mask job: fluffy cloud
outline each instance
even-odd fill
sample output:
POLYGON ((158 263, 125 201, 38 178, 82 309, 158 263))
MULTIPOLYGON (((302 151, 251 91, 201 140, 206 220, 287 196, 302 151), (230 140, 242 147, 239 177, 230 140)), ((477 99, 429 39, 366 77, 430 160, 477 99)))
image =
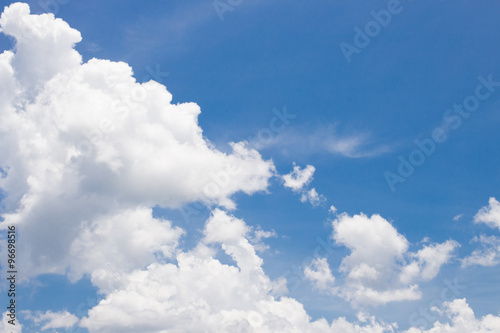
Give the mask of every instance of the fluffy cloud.
POLYGON ((281 176, 284 181, 284 185, 286 188, 290 188, 293 192, 301 194, 300 201, 304 203, 309 202, 313 207, 318 206, 325 202, 326 198, 322 195, 318 194, 315 188, 309 189, 307 188, 311 181, 312 181, 315 170, 314 166, 308 165, 303 169, 294 164, 293 170, 288 174, 281 176))
POLYGON ((500 229, 500 203, 495 198, 491 197, 489 200, 489 205, 482 208, 480 210, 474 217, 474 222, 479 223, 484 223, 492 228, 496 228, 500 229))
POLYGON ((410 254, 410 257, 417 259, 407 266, 403 268, 403 274, 401 277, 401 281, 407 282, 413 280, 405 273, 416 272, 421 276, 422 280, 427 281, 433 279, 439 272, 441 266, 451 261, 455 249, 460 246, 456 241, 449 240, 440 244, 432 244, 426 245, 415 254, 410 254))
POLYGON ((465 257, 462 261, 462 267, 472 266, 473 265, 490 266, 494 266, 500 264, 500 238, 493 236, 486 236, 482 235, 479 237, 474 237, 472 242, 480 243, 481 249, 474 250, 471 255, 465 257))
POLYGON ((350 254, 342 260, 339 271, 344 275, 344 284, 333 292, 350 301, 355 305, 376 305, 394 301, 415 300, 421 297, 417 282, 431 280, 437 275, 442 265, 449 262, 456 247, 459 246, 457 242, 450 240, 440 244, 430 244, 425 246, 416 253, 409 252, 409 243, 403 235, 399 234, 395 227, 379 215, 373 215, 369 217, 363 214, 351 216, 344 213, 339 216, 332 222, 333 230, 333 238, 337 245, 342 245, 350 250, 350 254))
POLYGON ((65 328, 70 328, 80 320, 76 316, 72 314, 67 311, 57 312, 48 311, 44 313, 39 312, 35 314, 28 313, 26 317, 29 319, 33 320, 34 324, 38 326, 42 326, 41 329, 42 331, 50 329, 65 328))
POLYGON ((423 330, 414 327, 409 329, 406 333, 489 333, 500 332, 500 316, 488 315, 480 319, 476 318, 472 309, 470 308, 465 299, 457 299, 450 302, 446 302, 443 304, 444 310, 440 313, 452 321, 449 323, 436 322, 430 330, 423 330))
MULTIPOLYGON (((245 222, 217 208, 206 222, 203 233, 204 237, 192 251, 176 253, 175 263, 154 263, 143 269, 136 270, 124 276, 122 287, 111 292, 79 322, 91 332, 113 333, 118 332, 183 332, 189 331, 216 332, 248 332, 269 333, 273 332, 350 333, 377 333, 398 332, 397 324, 389 324, 372 317, 360 314, 356 323, 341 317, 329 322, 323 318, 313 321, 300 303, 293 299, 282 295, 286 289, 282 280, 271 281, 262 269, 262 260, 249 240, 251 229, 245 222), (235 264, 224 264, 218 258, 220 248, 235 264)), ((490 327, 499 317, 490 316, 477 321, 473 316, 464 317, 465 312, 451 305, 463 302, 459 300, 452 303, 445 303, 446 313, 455 325, 451 326, 456 331, 438 330, 449 324, 436 323, 435 328, 427 333, 464 332, 461 327, 490 327)), ((335 281, 325 258, 314 260, 306 269, 306 276, 321 289, 328 290, 335 281)), ((427 256, 432 253, 439 254, 451 245, 444 243, 430 245, 412 255, 425 272, 427 256)), ((376 226, 394 238, 389 248, 397 249, 403 255, 407 248, 407 241, 384 224, 381 219, 376 226)), ((399 290, 372 290, 370 297, 380 297, 384 300, 405 299, 415 291, 399 290)), ((370 267, 364 265, 357 273, 360 278, 370 273, 370 267)), ((495 332, 491 329, 472 331, 478 333, 495 332)), ((420 333, 418 328, 413 327, 407 332, 420 333)), ((346 234, 343 239, 354 247, 353 243, 347 240, 351 237, 346 234)), ((431 273, 421 273, 426 276, 431 273)))
POLYGON ((115 215, 101 217, 91 222, 83 224, 78 236, 71 245, 70 250, 71 264, 70 278, 75 281, 90 271, 92 283, 100 288, 101 292, 112 290, 120 286, 122 275, 137 269, 141 269, 157 259, 167 259, 173 257, 180 237, 183 233, 181 229, 173 227, 170 221, 152 218, 152 209, 140 208, 132 210, 126 210, 115 215))
POLYGON ((388 333, 397 332, 397 325, 393 323, 394 324, 390 324, 383 322, 379 321, 373 316, 368 317, 361 313, 358 317, 358 322, 356 323, 350 322, 342 317, 333 321, 329 331, 312 331, 315 332, 325 332, 336 333, 340 332, 345 333, 388 333))
MULTIPOLYGON (((0 115, 2 119, 0 126, 1 172, 0 187, 5 194, 2 226, 16 224, 23 232, 25 248, 20 249, 25 272, 34 275, 45 273, 64 273, 68 265, 79 266, 67 255, 82 247, 81 232, 107 237, 105 228, 119 224, 117 216, 127 219, 123 228, 134 232, 143 226, 152 231, 164 229, 149 248, 133 245, 142 251, 161 250, 171 239, 166 233, 176 234, 142 215, 132 213, 145 207, 178 207, 185 203, 200 201, 233 209, 235 205, 230 196, 240 191, 249 194, 266 190, 269 179, 275 173, 273 163, 262 159, 259 153, 242 143, 231 143, 231 153, 218 152, 204 136, 198 122, 200 108, 194 103, 171 104, 172 97, 165 87, 154 81, 141 84, 135 81, 131 68, 126 63, 95 59, 84 63, 73 45, 82 39, 79 32, 51 14, 31 15, 27 4, 15 3, 5 9, 0 19, 1 32, 16 39, 15 49, 0 54, 0 115)), ((87 264, 72 270, 81 275, 87 264)), ((137 261, 147 258, 145 252, 137 255, 137 261)))
MULTIPOLYGON (((172 97, 165 87, 153 81, 140 84, 133 78, 131 69, 126 63, 95 59, 85 63, 73 46, 82 39, 79 32, 51 14, 30 15, 28 5, 16 3, 6 7, 0 19, 0 31, 16 40, 15 50, 0 53, 0 187, 4 195, 1 226, 16 224, 23 238, 19 252, 24 274, 67 273, 74 281, 87 274, 104 297, 78 324, 92 332, 252 332, 371 333, 394 332, 397 326, 361 315, 355 323, 344 318, 312 320, 299 301, 286 296, 286 282, 282 277, 272 281, 264 272, 257 250, 267 248, 261 241, 275 233, 253 228, 221 209, 215 209, 205 225, 202 240, 189 250, 179 248, 179 241, 184 231, 169 221, 153 217, 151 206, 176 208, 186 203, 197 202, 233 209, 232 195, 239 192, 250 194, 267 190, 269 179, 276 174, 274 165, 244 143, 231 143, 231 153, 220 152, 205 138, 198 122, 200 108, 194 103, 172 104, 172 97)), ((408 252, 409 242, 380 216, 344 215, 334 222, 334 239, 352 252, 343 260, 340 270, 345 276, 340 295, 356 303, 381 303, 419 297, 416 281, 431 279, 450 258, 454 243, 432 244, 413 254, 408 252)), ((308 165, 305 169, 295 166, 291 174, 283 176, 285 186, 302 195, 313 204, 322 198, 314 189, 306 189, 313 177, 314 167, 308 165)), ((42 330, 71 327, 78 319, 70 313, 47 311, 30 317, 42 330)), ((306 274, 319 288, 329 290, 335 281, 326 259, 318 259, 311 264, 306 274)), ((8 326, 5 312, 0 329, 20 332, 21 328, 8 326)), ((352 150, 337 146, 336 151, 352 150)))
POLYGON ((265 244, 262 240, 268 238, 277 237, 277 233, 273 230, 272 231, 268 231, 262 230, 260 226, 255 229, 252 229, 252 233, 248 237, 249 241, 253 244, 254 248, 259 252, 263 252, 269 249, 269 245, 265 244))
POLYGON ((137 270, 126 276, 124 286, 118 290, 108 293, 100 303, 89 311, 88 317, 81 320, 81 326, 88 328, 90 332, 260 332, 316 332, 382 332, 386 329, 392 330, 393 326, 373 319, 365 319, 357 323, 351 323, 342 318, 336 319, 330 324, 324 319, 312 321, 300 303, 293 299, 281 295, 286 289, 283 280, 271 281, 262 268, 262 259, 257 255, 254 246, 248 241, 250 228, 245 222, 217 209, 207 221, 203 233, 204 237, 193 250, 176 254, 176 263, 153 263, 143 270, 137 270), (235 264, 224 264, 217 259, 219 247, 235 264))
POLYGON ((308 202, 313 206, 318 206, 325 202, 326 198, 322 195, 318 194, 315 188, 312 188, 312 189, 302 194, 300 200, 302 203, 308 202))
MULTIPOLYGON (((472 242, 480 244, 480 248, 475 250, 468 256, 462 260, 462 267, 465 267, 473 265, 490 266, 494 266, 500 263, 500 239, 495 236, 488 236, 482 235, 479 238, 474 236, 472 242)), ((500 228, 500 204, 493 196, 489 200, 489 205, 481 208, 474 217, 474 223, 484 223, 493 228, 500 228)))
POLYGON ((2 314, 2 319, 0 322, 0 331, 2 332, 21 333, 22 331, 22 326, 20 322, 16 319, 15 325, 10 324, 8 320, 13 320, 8 316, 9 314, 8 310, 2 314))
POLYGON ((322 290, 328 290, 335 281, 335 279, 330 269, 326 258, 314 258, 308 266, 306 266, 304 270, 304 274, 306 278, 314 283, 315 288, 322 290))
POLYGON ((293 170, 288 174, 282 176, 284 182, 284 186, 293 190, 294 191, 300 191, 312 181, 315 170, 314 166, 308 165, 303 169, 300 168, 300 166, 294 165, 293 170))

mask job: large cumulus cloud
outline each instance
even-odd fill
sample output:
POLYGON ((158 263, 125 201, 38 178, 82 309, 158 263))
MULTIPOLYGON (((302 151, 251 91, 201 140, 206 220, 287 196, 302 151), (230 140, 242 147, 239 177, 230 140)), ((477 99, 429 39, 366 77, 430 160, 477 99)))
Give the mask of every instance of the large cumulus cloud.
POLYGON ((250 194, 267 189, 269 179, 274 173, 273 162, 263 160, 257 151, 246 147, 245 143, 232 143, 232 150, 229 154, 218 150, 204 137, 198 122, 200 108, 194 103, 172 104, 172 97, 165 87, 154 81, 139 84, 132 76, 132 70, 126 63, 95 59, 84 63, 73 45, 81 40, 80 33, 51 14, 31 15, 26 4, 16 3, 6 8, 0 19, 1 32, 16 39, 15 49, 0 54, 1 91, 0 112, 1 188, 4 193, 3 225, 18 224, 24 243, 30 246, 19 253, 25 254, 23 271, 33 273, 62 272, 75 261, 67 256, 83 225, 91 225, 119 214, 124 221, 133 219, 136 211, 155 206, 178 207, 185 203, 199 201, 231 208, 236 207, 230 196, 237 192, 250 194))

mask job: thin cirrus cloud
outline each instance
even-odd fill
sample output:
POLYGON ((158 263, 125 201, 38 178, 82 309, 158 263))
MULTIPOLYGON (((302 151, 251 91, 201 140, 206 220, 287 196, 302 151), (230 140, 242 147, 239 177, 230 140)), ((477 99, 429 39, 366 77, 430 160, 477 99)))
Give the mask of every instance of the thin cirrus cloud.
MULTIPOLYGON (((382 145, 374 147, 371 147, 369 143, 369 139, 367 135, 355 135, 343 138, 332 135, 332 137, 327 137, 324 144, 326 151, 327 151, 333 154, 338 154, 350 158, 376 157, 383 154, 391 152, 391 148, 387 145, 382 145)), ((321 141, 321 138, 317 139, 321 141)))
POLYGON ((294 153, 307 154, 327 153, 348 158, 366 158, 375 157, 389 153, 394 149, 388 144, 377 144, 375 139, 367 133, 360 133, 344 134, 340 132, 338 125, 321 126, 313 131, 293 129, 290 129, 276 137, 276 138, 270 146, 280 149, 293 149, 294 153))
MULTIPOLYGON (((277 233, 252 227, 229 212, 235 208, 234 194, 265 192, 272 177, 277 177, 274 164, 243 143, 234 143, 230 153, 219 152, 202 134, 198 119, 201 109, 195 103, 171 104, 172 96, 164 86, 152 81, 140 84, 133 79, 132 70, 126 63, 95 59, 84 62, 73 46, 82 39, 79 32, 51 14, 31 15, 27 4, 15 3, 6 8, 0 19, 1 32, 16 39, 15 50, 0 53, 0 111, 1 187, 5 194, 1 226, 15 225, 24 231, 18 254, 23 265, 22 280, 48 273, 63 274, 73 281, 87 275, 104 299, 79 318, 67 311, 25 312, 25 322, 13 328, 7 323, 7 313, 3 312, 0 331, 21 332, 28 321, 41 330, 69 328, 76 325, 91 332, 257 332, 366 333, 397 332, 398 326, 370 316, 360 315, 352 321, 342 317, 312 319, 299 301, 287 295, 286 280, 282 277, 270 278, 264 270, 262 257, 257 253, 267 248, 263 241, 277 233), (181 241, 186 232, 171 221, 153 216, 152 206, 174 208, 196 201, 215 206, 201 231, 201 239, 187 250, 181 241), (218 258, 221 252, 232 259, 232 264, 222 263, 218 258)), ((331 268, 327 259, 319 258, 310 265, 306 275, 318 289, 349 300, 355 306, 374 305, 419 298, 418 283, 434 279, 443 265, 449 263, 458 244, 452 240, 425 245, 416 252, 409 251, 409 242, 382 216, 339 214, 331 223, 333 240, 350 251, 339 267, 331 268)), ((499 317, 491 315, 477 319, 465 300, 456 300, 444 304, 443 318, 451 323, 435 323, 431 333, 458 332, 494 332, 500 328, 499 317)), ((359 139, 332 146, 332 151, 348 157, 375 156, 385 149, 366 149, 367 142, 359 139)), ((291 187, 310 200, 320 195, 308 187, 315 167, 297 168, 291 187)), ((408 332, 425 332, 413 327, 408 332)), ((1 260, 7 257, 2 246, 1 260)))

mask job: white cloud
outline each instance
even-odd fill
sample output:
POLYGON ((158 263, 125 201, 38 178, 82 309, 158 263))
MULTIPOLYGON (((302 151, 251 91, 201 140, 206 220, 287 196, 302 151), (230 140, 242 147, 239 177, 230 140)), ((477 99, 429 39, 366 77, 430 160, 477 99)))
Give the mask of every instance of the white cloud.
MULTIPOLYGON (((26 93, 24 97, 35 98, 35 93, 40 91, 43 85, 56 75, 62 72, 76 69, 80 64, 82 58, 73 48, 74 44, 80 42, 82 38, 78 31, 70 28, 68 24, 60 19, 54 19, 52 14, 36 15, 29 15, 29 8, 27 4, 16 3, 5 8, 0 21, 1 31, 5 34, 16 38, 16 48, 15 53, 10 60, 10 64, 15 71, 15 80, 21 89, 20 93, 26 93)), ((6 79, 11 80, 8 76, 6 79)))
POLYGON ((308 165, 303 169, 300 168, 300 166, 294 165, 292 172, 288 174, 282 176, 284 182, 284 186, 298 192, 306 186, 312 181, 315 170, 314 166, 308 165))
POLYGON ((481 249, 474 250, 471 255, 465 257, 462 261, 462 267, 466 267, 474 265, 487 266, 494 266, 500 264, 500 238, 493 236, 488 236, 482 235, 479 237, 474 237, 472 242, 480 243, 481 249))
POLYGON ((500 229, 500 203, 493 196, 489 200, 489 205, 482 208, 479 211, 474 217, 474 222, 479 223, 484 223, 492 228, 496 228, 500 229))
POLYGON ((455 221, 457 221, 461 219, 463 215, 464 214, 458 214, 460 215, 456 215, 453 219, 455 221))
POLYGON ((285 290, 284 281, 279 279, 272 282, 262 269, 262 259, 257 256, 255 249, 247 239, 250 229, 243 220, 238 219, 220 210, 215 210, 207 221, 203 232, 204 237, 193 250, 177 254, 175 263, 153 263, 143 270, 137 270, 125 276, 123 288, 110 293, 81 320, 81 325, 91 332, 206 332, 309 332, 313 333, 354 332, 382 332, 384 328, 392 330, 392 325, 377 321, 373 318, 355 323, 348 322, 343 318, 336 319, 330 324, 324 319, 312 321, 301 304, 292 298, 280 296, 285 290), (216 258, 218 246, 234 261, 235 265, 223 264, 216 258))
POLYGON ((452 259, 454 250, 460 246, 457 242, 452 240, 449 240, 445 242, 440 244, 433 244, 427 245, 420 249, 416 254, 411 256, 417 259, 420 270, 421 278, 424 280, 430 280, 436 277, 440 270, 441 266, 447 263, 452 259))
POLYGON ((294 164, 293 170, 288 174, 281 176, 284 181, 284 185, 286 188, 290 188, 293 192, 301 194, 300 201, 303 203, 309 202, 313 207, 319 206, 327 200, 323 195, 318 194, 315 188, 309 189, 307 188, 311 181, 312 181, 315 170, 314 166, 308 165, 303 169, 294 164))
MULTIPOLYGON (((142 84, 135 82, 131 68, 125 63, 94 59, 84 63, 72 46, 81 40, 81 34, 50 14, 30 15, 28 5, 16 3, 6 8, 0 19, 1 32, 16 38, 16 49, 0 54, 0 142, 2 175, 0 185, 6 196, 2 202, 6 211, 2 225, 16 224, 23 229, 23 240, 19 252, 24 274, 66 273, 74 280, 87 273, 104 297, 79 323, 91 332, 221 332, 226 331, 344 333, 356 332, 377 333, 395 330, 396 325, 377 320, 373 317, 360 316, 356 322, 348 322, 345 318, 312 320, 299 301, 285 296, 286 282, 282 277, 272 281, 262 269, 263 259, 256 254, 263 240, 274 233, 257 229, 219 209, 214 209, 203 230, 203 239, 191 250, 179 249, 179 240, 184 231, 168 221, 153 217, 151 207, 158 206, 176 208, 185 203, 198 201, 231 209, 236 208, 231 196, 239 192, 250 194, 267 190, 269 179, 276 174, 272 161, 265 161, 258 152, 241 143, 233 143, 231 153, 218 152, 204 136, 198 122, 199 108, 195 103, 172 104, 172 95, 161 85, 152 81, 142 84), (218 258, 221 249, 235 264, 224 264, 218 258)), ((436 244, 417 254, 408 253, 408 241, 380 216, 344 215, 334 222, 334 239, 352 252, 342 262, 341 272, 346 275, 341 296, 359 303, 382 303, 419 297, 418 287, 414 282, 432 277, 449 258, 450 244, 436 244), (397 279, 404 268, 410 276, 404 284, 397 279), (414 261, 404 266, 404 260, 414 261)), ((313 189, 305 189, 312 179, 315 167, 295 168, 284 183, 313 202, 322 197, 313 189)), ((31 317, 43 330, 70 327, 79 320, 68 312, 47 312, 31 317)), ((334 283, 334 277, 325 258, 310 266, 309 277, 321 288, 334 283)), ((372 156, 382 151, 362 152, 356 140, 338 140, 327 149, 351 157, 372 156)), ((4 312, 0 330, 12 329, 4 312)), ((19 322, 14 331, 22 331, 19 322)))
POLYGON ((229 216, 222 211, 218 209, 212 213, 212 216, 205 228, 205 241, 209 243, 214 243, 218 242, 223 243, 231 243, 239 241, 241 238, 245 237, 249 230, 248 226, 241 220, 235 219, 229 216))
POLYGON ((300 201, 304 203, 308 202, 313 206, 318 206, 325 202, 326 198, 322 195, 318 194, 315 188, 312 188, 312 189, 305 192, 301 195, 300 201))
POLYGON ((389 147, 385 145, 380 146, 372 148, 365 148, 368 144, 367 136, 363 135, 352 135, 354 136, 346 137, 342 138, 337 136, 327 137, 327 139, 323 141, 326 150, 331 153, 336 154, 342 155, 351 158, 355 158, 372 157, 384 154, 390 151, 389 147))
POLYGON ((89 223, 84 223, 77 237, 71 245, 70 250, 71 264, 70 279, 75 280, 80 279, 84 273, 90 273, 93 284, 99 287, 101 291, 119 288, 122 275, 145 267, 158 258, 172 258, 177 247, 179 238, 182 234, 182 229, 172 227, 171 222, 153 218, 151 208, 138 208, 125 210, 115 215, 100 217, 89 223))
POLYGON ((366 158, 379 156, 388 153, 393 149, 390 146, 382 144, 377 144, 375 139, 367 133, 341 133, 337 125, 322 126, 313 131, 289 129, 272 143, 286 150, 293 150, 294 154, 299 154, 328 153, 349 158, 366 158))
POLYGON ((432 328, 428 330, 423 330, 413 327, 409 329, 406 333, 493 333, 500 332, 500 316, 488 315, 478 319, 476 318, 472 309, 470 308, 465 299, 456 299, 452 301, 443 303, 444 309, 443 314, 452 322, 448 323, 435 322, 432 328))
POLYGON ((307 279, 314 283, 315 288, 322 290, 328 290, 334 284, 335 280, 330 269, 326 258, 314 258, 311 262, 304 270, 304 274, 307 279))
MULTIPOLYGON (((486 266, 494 266, 500 264, 500 238, 493 236, 488 236, 482 235, 479 238, 474 236, 472 242, 480 244, 480 248, 475 250, 468 256, 462 259, 462 267, 466 267, 475 265, 486 266)), ((478 211, 474 217, 474 223, 484 223, 493 228, 500 228, 500 203, 494 197, 490 197, 488 206, 483 207, 478 211)))
POLYGON ((337 319, 333 321, 329 331, 314 331, 312 332, 348 333, 385 333, 396 332, 397 325, 393 323, 394 324, 388 324, 381 321, 377 321, 376 317, 371 316, 366 318, 359 316, 359 320, 356 324, 348 321, 342 317, 337 319))
MULTIPOLYGON (((30 15, 28 4, 15 3, 5 8, 0 19, 1 32, 17 39, 15 49, 0 54, 0 148, 2 152, 0 166, 6 175, 0 178, 0 187, 7 197, 3 199, 5 225, 22 225, 24 241, 19 252, 24 266, 23 274, 64 273, 69 266, 79 266, 69 255, 81 231, 88 227, 98 233, 104 230, 100 223, 117 224, 104 220, 145 207, 179 207, 183 204, 198 201, 234 209, 235 205, 230 196, 238 192, 249 194, 267 190, 269 179, 276 173, 272 161, 265 161, 257 151, 249 148, 243 143, 233 143, 231 153, 218 152, 204 136, 198 124, 199 106, 194 103, 172 104, 172 96, 165 87, 154 81, 138 84, 132 76, 132 70, 126 63, 95 59, 85 63, 73 46, 82 39, 79 32, 51 14, 30 15)), ((131 230, 143 224, 154 230, 162 229, 156 221, 134 221, 125 226, 131 230)), ((164 239, 154 238, 153 245, 144 246, 141 250, 148 251, 155 247, 162 247, 164 239)), ((143 253, 136 258, 145 258, 143 253)))
POLYGON ((453 251, 459 244, 451 239, 441 244, 432 244, 425 246, 416 253, 409 252, 409 243, 403 235, 399 234, 395 227, 379 215, 373 215, 369 217, 363 214, 351 216, 344 213, 340 215, 332 222, 333 230, 333 238, 337 245, 345 246, 350 250, 350 254, 343 258, 339 270, 344 276, 344 283, 335 291, 338 295, 352 302, 355 306, 384 304, 388 302, 419 299, 421 295, 417 282, 431 280, 437 275, 442 265, 447 263, 451 260, 453 251))
POLYGON ((351 250, 351 254, 342 260, 342 271, 349 271, 361 263, 370 263, 374 266, 387 266, 393 263, 395 259, 402 259, 404 253, 407 251, 409 244, 405 237, 397 232, 397 230, 386 220, 378 215, 373 215, 369 217, 363 214, 351 216, 344 213, 332 222, 334 230, 333 237, 337 244, 345 246, 351 250))
POLYGON ((277 237, 277 233, 273 230, 269 231, 262 230, 260 226, 256 228, 256 229, 252 228, 252 232, 248 237, 249 240, 257 251, 261 252, 265 251, 269 249, 269 245, 265 244, 262 240, 268 238, 277 237))
POLYGON ((34 324, 38 326, 42 326, 41 329, 43 331, 50 329, 65 328, 70 328, 80 320, 76 316, 66 311, 56 312, 48 311, 43 313, 42 312, 38 312, 34 314, 28 313, 27 318, 33 320, 34 324))
POLYGON ((2 319, 0 322, 0 332, 22 333, 22 326, 18 319, 17 317, 15 321, 15 326, 8 322, 12 320, 12 318, 8 315, 11 314, 7 311, 2 314, 2 319))

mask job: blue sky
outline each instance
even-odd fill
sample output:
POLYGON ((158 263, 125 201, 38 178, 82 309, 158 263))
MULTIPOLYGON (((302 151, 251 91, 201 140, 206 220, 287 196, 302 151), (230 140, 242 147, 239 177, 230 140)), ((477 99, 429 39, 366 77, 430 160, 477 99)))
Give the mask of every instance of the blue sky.
MULTIPOLYGON (((213 1, 75 1, 52 1, 50 7, 43 1, 27 1, 33 14, 43 14, 49 10, 80 32, 83 40, 75 46, 85 63, 93 58, 125 62, 133 69, 133 76, 140 84, 153 79, 164 85, 173 97, 172 104, 194 102, 202 109, 198 121, 204 138, 212 143, 214 149, 231 155, 229 142, 254 141, 260 135, 271 134, 271 138, 256 148, 264 161, 272 161, 276 170, 269 183, 250 195, 245 193, 245 184, 227 195, 237 204, 235 209, 225 210, 251 227, 275 231, 275 236, 263 240, 270 248, 258 254, 263 260, 263 271, 272 279, 288 276, 288 296, 297 300, 314 320, 324 317, 329 322, 343 316, 349 321, 356 321, 358 312, 363 311, 387 323, 397 323, 402 331, 414 325, 410 316, 440 297, 447 281, 457 280, 464 287, 457 299, 465 298, 478 319, 489 314, 496 316, 500 313, 498 278, 500 270, 499 264, 461 266, 462 261, 481 245, 471 240, 477 236, 499 237, 500 219, 489 199, 500 199, 498 166, 500 87, 484 87, 484 80, 500 81, 499 4, 492 0, 481 1, 390 1, 293 1, 285 3, 276 1, 219 1, 232 9, 218 14, 213 1), (415 253, 426 244, 441 244, 453 239, 458 244, 433 278, 419 282, 420 299, 361 305, 327 290, 319 290, 305 277, 297 287, 288 271, 307 267, 320 238, 329 241, 333 224, 345 212, 346 216, 379 214, 409 242, 408 252, 415 253), (397 175, 401 157, 407 161, 418 148, 414 140, 429 141, 435 128, 444 128, 446 111, 475 93, 480 84, 488 95, 456 128, 446 128, 447 140, 435 144, 435 151, 425 158, 404 181, 390 186, 386 179, 387 172, 397 175), (397 7, 387 24, 369 38, 369 44, 347 59, 340 46, 344 42, 355 46, 356 27, 364 30, 374 19, 372 11, 378 12, 397 7), (314 176, 296 189, 286 186, 283 176, 291 172, 295 164, 304 170, 307 164, 315 167, 314 176), (293 115, 279 134, 271 125, 276 112, 293 115), (313 187, 323 198, 317 205, 300 201, 301 195, 313 187), (490 224, 476 217, 482 207, 490 207, 490 224), (338 209, 335 213, 329 212, 331 204, 338 209)), ((88 271, 76 283, 68 278, 71 268, 55 265, 57 274, 42 269, 20 285, 19 310, 51 312, 67 311, 81 319, 107 294, 97 293, 100 287, 91 281, 88 271)), ((180 209, 152 196, 144 201, 153 211, 153 217, 166 219, 185 231, 178 248, 189 252, 203 239, 205 222, 217 206, 227 208, 215 199, 207 207, 194 197, 180 199, 185 210, 195 207, 195 213, 186 221, 180 209)), ((353 248, 337 243, 327 260, 338 288, 343 288, 344 275, 337 270, 353 248)), ((3 219, 18 208, 9 196, 9 183, 3 186, 3 219)), ((19 316, 25 332, 37 332, 42 328, 25 313, 19 316)), ((1 34, 0 45, 3 51, 13 49, 13 40, 1 34)), ((15 169, 15 157, 5 155, 0 166, 15 169)), ((104 332, 104 328, 80 327, 76 323, 73 332, 104 332)), ((222 263, 235 264, 226 254, 220 253, 216 256, 222 263)), ((117 196, 115 200, 136 200, 140 191, 128 197, 117 196)), ((23 243, 23 228, 21 223, 18 242, 23 243)), ((434 323, 428 320, 422 329, 430 329, 434 323)), ((8 301, 2 289, 2 304, 8 301)), ((435 316, 445 322, 450 318, 435 316)))

